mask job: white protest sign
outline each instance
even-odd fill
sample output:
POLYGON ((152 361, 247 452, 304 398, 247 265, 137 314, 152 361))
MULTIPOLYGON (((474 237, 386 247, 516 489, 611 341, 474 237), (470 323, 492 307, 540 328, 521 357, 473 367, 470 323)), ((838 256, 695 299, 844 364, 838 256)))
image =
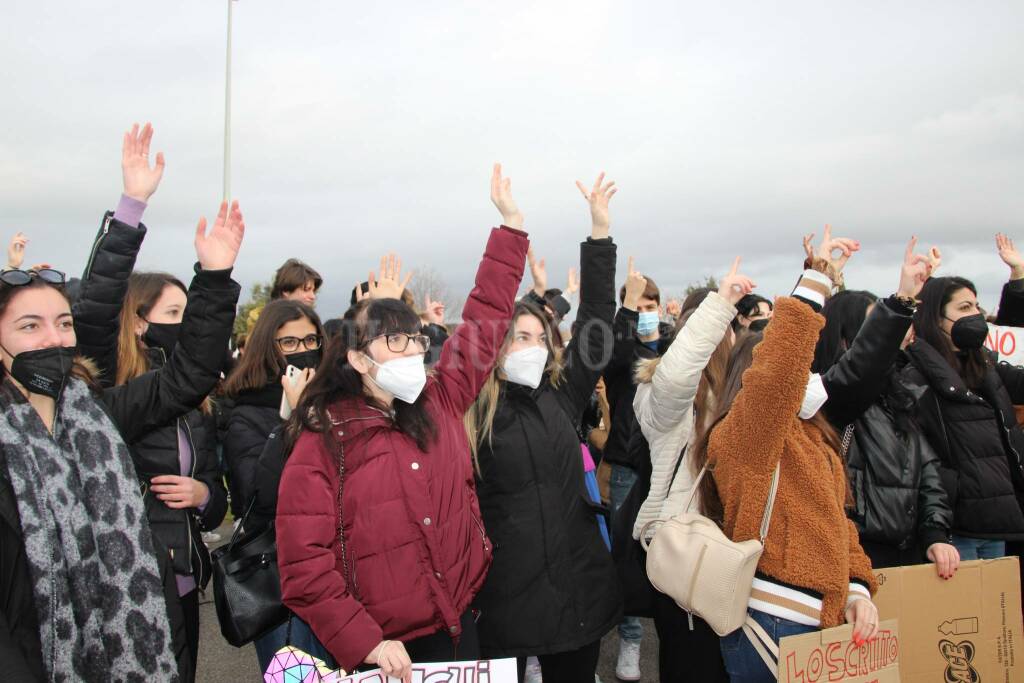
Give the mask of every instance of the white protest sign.
POLYGON ((1004 361, 1013 365, 1024 365, 1024 328, 1000 326, 990 324, 988 336, 985 343, 986 347, 997 353, 999 361, 1004 361))
MULTIPOLYGON (((427 664, 412 664, 412 683, 518 683, 518 676, 516 658, 427 664)), ((322 679, 331 683, 400 683, 399 679, 386 676, 378 669, 341 678, 322 679)))

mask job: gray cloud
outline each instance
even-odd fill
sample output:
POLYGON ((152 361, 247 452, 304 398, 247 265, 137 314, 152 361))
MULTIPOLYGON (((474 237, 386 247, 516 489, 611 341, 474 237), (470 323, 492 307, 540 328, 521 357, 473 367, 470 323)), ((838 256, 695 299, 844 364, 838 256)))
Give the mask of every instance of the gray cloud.
MULTIPOLYGON (((537 248, 549 260, 552 284, 560 284, 588 227, 586 207, 572 183, 606 169, 622 189, 613 201, 613 228, 624 268, 628 253, 669 292, 725 269, 737 253, 768 295, 790 287, 800 256, 800 236, 830 222, 866 246, 849 267, 848 282, 883 294, 893 289, 903 245, 912 232, 945 249, 948 269, 977 279, 984 303, 993 307, 1005 272, 990 239, 1000 229, 1023 238, 1024 52, 1019 40, 1024 8, 1017 2, 792 3, 701 3, 521 2, 509 7, 466 2, 358 4, 330 2, 274 3, 243 0, 235 6, 234 193, 242 202, 250 229, 237 272, 244 285, 266 278, 286 256, 299 255, 327 276, 321 313, 340 314, 352 283, 365 277, 381 252, 392 249, 443 274, 454 291, 467 291, 489 226, 498 220, 486 189, 491 162, 503 161, 537 248)), ((216 211, 221 179, 224 2, 192 0, 170 3, 9 3, 0 30, 0 55, 6 68, 4 107, 0 107, 0 228, 31 234, 30 260, 48 260, 73 272, 81 269, 101 213, 118 199, 120 133, 134 120, 153 120, 169 171, 145 218, 152 230, 139 266, 188 273, 195 218, 216 211)))

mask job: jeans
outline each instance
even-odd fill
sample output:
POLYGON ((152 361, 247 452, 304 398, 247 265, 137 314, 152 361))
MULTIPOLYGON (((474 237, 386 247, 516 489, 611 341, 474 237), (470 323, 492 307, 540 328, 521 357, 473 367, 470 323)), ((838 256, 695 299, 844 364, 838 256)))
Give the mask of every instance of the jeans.
MULTIPOLYGON (((721 638, 720 646, 726 669, 732 683, 776 683, 776 675, 772 675, 742 628, 721 638)), ((818 627, 802 625, 752 609, 747 612, 767 633, 777 644, 784 637, 818 631, 818 627)))
POLYGON ((972 538, 953 534, 952 539, 952 544, 959 551, 961 560, 997 559, 1006 555, 1006 542, 1001 540, 972 538))
MULTIPOLYGON (((610 514, 615 515, 625 500, 628 494, 638 477, 636 471, 629 467, 612 463, 610 481, 610 514)), ((618 626, 620 640, 638 642, 642 639, 643 628, 639 618, 626 616, 618 626)))
POLYGON ((287 644, 291 645, 323 661, 333 668, 337 668, 333 658, 316 637, 309 625, 293 614, 290 620, 291 624, 290 641, 288 637, 288 620, 254 641, 259 663, 261 675, 266 671, 276 652, 287 644))

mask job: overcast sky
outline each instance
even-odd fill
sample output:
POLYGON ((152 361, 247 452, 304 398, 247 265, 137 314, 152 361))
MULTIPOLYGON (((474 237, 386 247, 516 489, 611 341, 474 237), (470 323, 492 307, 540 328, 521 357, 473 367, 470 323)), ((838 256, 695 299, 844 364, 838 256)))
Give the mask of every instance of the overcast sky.
MULTIPOLYGON (((352 283, 363 278, 383 251, 396 250, 410 266, 434 268, 464 297, 491 226, 500 220, 487 195, 491 163, 503 162, 537 251, 548 260, 551 285, 561 287, 589 228, 588 208, 573 183, 605 170, 621 189, 612 202, 612 232, 619 247, 619 282, 629 255, 669 293, 724 270, 737 253, 765 295, 787 291, 802 260, 800 236, 829 222, 865 247, 848 267, 848 284, 889 294, 895 287, 903 244, 912 232, 945 251, 945 271, 976 279, 985 305, 993 306, 1007 271, 996 255, 992 234, 1005 230, 1024 244, 1024 2, 605 2, 355 2, 242 0, 235 5, 233 193, 241 202, 249 227, 235 275, 247 289, 291 255, 306 259, 325 276, 320 314, 341 314, 352 283)), ((30 234, 28 262, 47 261, 74 274, 81 271, 101 216, 120 196, 120 135, 134 121, 153 121, 156 147, 168 156, 165 178, 144 219, 150 230, 138 267, 189 274, 195 220, 215 212, 221 193, 226 2, 218 0, 48 2, 4 2, 0 14, 0 61, 4 72, 0 117, 0 231, 30 234)))

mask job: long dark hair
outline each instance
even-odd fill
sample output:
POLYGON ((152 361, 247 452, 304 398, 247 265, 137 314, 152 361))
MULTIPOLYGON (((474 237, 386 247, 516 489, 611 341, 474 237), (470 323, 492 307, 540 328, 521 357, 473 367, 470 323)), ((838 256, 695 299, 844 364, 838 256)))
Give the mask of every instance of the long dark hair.
MULTIPOLYGON (((322 360, 314 378, 303 392, 300 402, 291 419, 289 430, 294 435, 301 429, 322 433, 329 449, 335 444, 328 407, 341 399, 356 397, 363 399, 369 404, 387 411, 387 406, 378 404, 366 391, 361 374, 348 361, 348 350, 364 351, 371 341, 378 336, 400 332, 417 335, 422 328, 418 313, 399 299, 374 299, 361 301, 347 311, 341 331, 329 340, 322 360)), ((427 410, 425 394, 421 393, 412 405, 396 399, 391 407, 394 412, 394 421, 398 430, 415 440, 420 450, 425 450, 436 437, 436 427, 427 410)))
POLYGON ((851 346, 867 316, 868 308, 877 301, 877 297, 868 291, 858 290, 843 290, 829 298, 822 311, 826 323, 820 334, 815 350, 811 371, 820 374, 825 372, 834 365, 851 346))
MULTIPOLYGON (((736 397, 742 388, 742 380, 744 372, 752 365, 754 348, 763 340, 763 332, 746 331, 739 333, 733 347, 721 395, 716 399, 714 416, 704 429, 700 430, 692 451, 691 468, 695 475, 707 462, 709 440, 714 429, 727 415, 736 397)), ((721 524, 724 518, 724 511, 713 476, 705 475, 700 487, 703 514, 721 524)), ((827 444, 835 450, 839 450, 839 440, 835 430, 820 411, 808 421, 820 430, 827 444)))
POLYGON ((312 308, 301 302, 294 300, 279 299, 270 302, 263 308, 255 325, 245 344, 245 353, 241 355, 238 363, 225 382, 223 393, 229 396, 236 396, 241 393, 260 389, 270 382, 278 380, 286 367, 286 359, 275 341, 279 327, 296 320, 307 319, 315 327, 318 335, 324 337, 324 330, 319 317, 312 308))
POLYGON ((949 364, 961 377, 969 388, 976 389, 980 387, 990 364, 983 348, 956 351, 949 335, 942 329, 941 325, 944 318, 944 308, 958 291, 966 288, 977 296, 977 289, 971 281, 960 277, 951 276, 931 279, 926 282, 919 295, 919 303, 914 318, 914 328, 917 339, 922 340, 937 350, 949 364))

